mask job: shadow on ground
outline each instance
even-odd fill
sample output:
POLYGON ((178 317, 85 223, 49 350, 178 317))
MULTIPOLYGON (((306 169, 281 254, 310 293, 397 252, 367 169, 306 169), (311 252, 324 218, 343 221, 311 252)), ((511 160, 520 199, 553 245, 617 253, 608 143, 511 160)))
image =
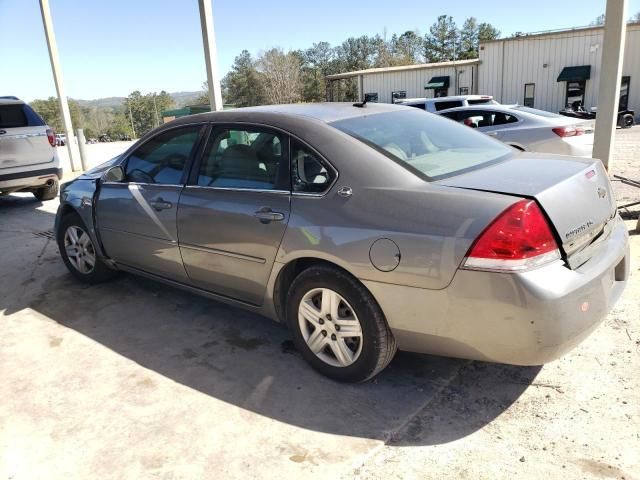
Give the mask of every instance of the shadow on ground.
POLYGON ((0 308, 7 315, 29 308, 100 343, 111 350, 179 383, 221 400, 282 422, 316 431, 388 441, 396 445, 424 445, 446 443, 470 434, 493 420, 514 402, 534 379, 541 367, 516 367, 422 355, 399 353, 389 367, 374 380, 362 385, 339 384, 316 374, 295 351, 285 327, 257 315, 148 280, 124 274, 109 283, 93 286, 79 284, 64 269, 53 240, 36 236, 25 228, 24 218, 35 217, 28 223, 38 232, 48 221, 52 228, 53 215, 36 208, 41 204, 26 199, 13 203, 11 212, 0 198, 0 237, 4 253, 0 253, 1 264, 8 266, 14 287, 0 296, 0 308), (34 267, 18 268, 20 256, 32 260, 34 267), (442 404, 448 405, 441 412, 428 410, 442 404))

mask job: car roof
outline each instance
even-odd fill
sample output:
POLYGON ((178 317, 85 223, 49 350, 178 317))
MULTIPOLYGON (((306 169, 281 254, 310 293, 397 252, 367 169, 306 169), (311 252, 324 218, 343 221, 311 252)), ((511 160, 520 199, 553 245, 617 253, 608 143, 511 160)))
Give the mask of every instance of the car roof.
POLYGON ((190 116, 199 120, 223 120, 228 117, 250 116, 255 113, 259 114, 298 117, 305 117, 326 123, 351 118, 381 113, 397 111, 402 109, 413 111, 412 107, 381 103, 367 103, 362 107, 357 107, 351 102, 327 102, 323 103, 308 103, 273 105, 237 108, 218 112, 211 112, 190 116))
POLYGON ((0 96, 0 105, 22 104, 26 103, 14 96, 0 96))

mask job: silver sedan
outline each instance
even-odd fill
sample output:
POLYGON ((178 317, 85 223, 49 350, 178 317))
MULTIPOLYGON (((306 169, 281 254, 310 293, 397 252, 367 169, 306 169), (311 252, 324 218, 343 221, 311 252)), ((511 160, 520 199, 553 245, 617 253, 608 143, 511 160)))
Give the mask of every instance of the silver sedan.
POLYGON ((594 121, 581 120, 519 105, 480 105, 482 106, 461 107, 440 111, 438 114, 459 122, 497 139, 519 150, 524 151, 588 157, 592 156, 594 133, 594 121))
POLYGON ((107 280, 120 271, 142 275, 250 310, 287 324, 300 353, 315 369, 339 381, 365 381, 389 364, 397 349, 522 365, 539 364, 553 360, 576 345, 599 324, 623 290, 629 271, 628 234, 617 212, 608 178, 600 161, 519 153, 503 144, 455 123, 414 108, 388 105, 331 103, 247 108, 185 117, 167 124, 145 136, 122 155, 64 185, 56 221, 57 240, 64 263, 75 277, 89 283, 107 280))

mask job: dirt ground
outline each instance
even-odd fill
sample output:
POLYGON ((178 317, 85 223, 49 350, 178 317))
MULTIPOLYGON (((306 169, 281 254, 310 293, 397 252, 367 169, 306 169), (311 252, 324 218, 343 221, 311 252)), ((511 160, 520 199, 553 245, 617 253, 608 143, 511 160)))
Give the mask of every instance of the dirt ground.
MULTIPOLYGON (((401 353, 381 375, 365 385, 340 385, 315 374, 293 350, 286 329, 261 317, 127 274, 110 283, 90 287, 76 283, 65 270, 50 234, 58 201, 39 203, 27 194, 0 198, 0 370, 0 479, 231 479, 272 478, 373 479, 543 479, 640 479, 640 234, 631 235, 631 279, 622 297, 602 325, 572 353, 543 367, 518 367, 401 353)), ((640 127, 620 132, 613 173, 639 174, 640 127)), ((640 193, 615 184, 618 200, 626 204, 640 193)), ((625 213, 626 223, 632 230, 640 208, 625 213)))

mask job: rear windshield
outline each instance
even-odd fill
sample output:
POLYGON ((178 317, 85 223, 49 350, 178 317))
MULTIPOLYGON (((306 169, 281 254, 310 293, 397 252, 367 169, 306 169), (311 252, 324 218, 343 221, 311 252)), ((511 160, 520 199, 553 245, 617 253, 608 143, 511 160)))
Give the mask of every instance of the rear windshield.
POLYGON ((511 109, 527 113, 536 115, 550 118, 554 118, 561 117, 561 115, 554 113, 522 106, 515 106, 511 109))
POLYGON ((488 99, 468 99, 467 101, 469 105, 488 104, 497 104, 497 102, 490 98, 488 99))
POLYGON ((15 128, 37 126, 43 126, 45 124, 41 117, 34 112, 27 104, 7 104, 5 105, 0 105, 0 128, 15 128))
POLYGON ((412 109, 407 110, 355 117, 330 123, 332 126, 350 135, 384 154, 425 180, 436 180, 479 168, 505 159, 513 154, 510 148, 499 142, 469 128, 433 114, 412 109))

